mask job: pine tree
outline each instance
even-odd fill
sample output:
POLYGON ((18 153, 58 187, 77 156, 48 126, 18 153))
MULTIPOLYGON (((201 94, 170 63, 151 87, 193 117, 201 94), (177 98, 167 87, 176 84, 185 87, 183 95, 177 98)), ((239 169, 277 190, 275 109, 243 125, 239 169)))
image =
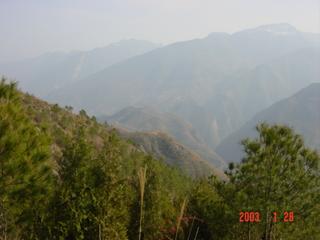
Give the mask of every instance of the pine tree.
POLYGON ((34 239, 41 229, 43 218, 43 210, 50 192, 52 177, 49 156, 49 139, 45 134, 43 129, 37 127, 30 121, 21 105, 21 98, 20 94, 16 89, 16 84, 12 83, 6 84, 5 79, 2 79, 0 85, 0 238, 21 237, 27 235, 29 239, 34 239))
POLYGON ((124 171, 126 162, 124 158, 124 154, 121 145, 120 139, 112 132, 109 136, 105 136, 103 145, 94 164, 92 166, 91 171, 94 178, 95 197, 97 205, 97 212, 96 217, 99 230, 99 239, 127 239, 127 231, 129 219, 129 209, 132 199, 132 192, 129 185, 127 173, 124 171))
POLYGON ((88 179, 88 166, 92 159, 92 151, 84 136, 84 128, 80 127, 75 135, 66 140, 65 146, 62 152, 62 156, 58 163, 58 178, 55 187, 54 196, 51 202, 50 208, 52 212, 47 221, 49 226, 49 230, 52 239, 85 239, 86 234, 92 226, 93 220, 90 215, 93 198, 90 186, 88 184, 89 180, 88 179))
POLYGON ((188 215, 192 217, 192 221, 191 225, 188 230, 189 234, 189 239, 194 239, 196 232, 199 227, 197 238, 200 239, 223 239, 224 236, 226 236, 230 229, 232 222, 232 215, 228 214, 228 207, 226 203, 222 197, 218 193, 216 188, 218 184, 221 184, 219 180, 212 176, 207 179, 202 179, 195 182, 192 191, 192 193, 189 205, 190 205, 188 215))
MULTIPOLYGON (((230 175, 231 181, 236 187, 238 202, 241 202, 242 209, 238 209, 238 211, 259 211, 261 214, 261 223, 251 225, 248 229, 246 224, 242 224, 242 231, 246 232, 246 236, 250 235, 254 238, 268 240, 281 237, 287 239, 295 234, 291 231, 298 231, 308 225, 311 232, 317 227, 314 223, 312 217, 315 213, 319 213, 319 205, 320 193, 319 186, 320 182, 319 173, 319 165, 320 159, 316 152, 311 150, 304 146, 303 140, 300 135, 295 134, 291 128, 278 125, 270 126, 266 124, 262 124, 256 127, 260 137, 253 139, 247 139, 243 141, 243 144, 246 155, 242 164, 233 169, 230 175), (290 211, 297 215, 296 221, 291 224, 279 222, 274 222, 273 211, 280 215, 290 211)), ((309 236, 306 232, 304 237, 309 236)))

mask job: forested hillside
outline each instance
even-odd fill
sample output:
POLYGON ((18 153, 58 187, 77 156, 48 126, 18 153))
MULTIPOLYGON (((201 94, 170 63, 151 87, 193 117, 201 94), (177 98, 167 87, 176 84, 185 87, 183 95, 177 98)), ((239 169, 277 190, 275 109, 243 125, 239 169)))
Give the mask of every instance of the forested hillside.
POLYGON ((137 150, 134 146, 119 138, 109 127, 98 124, 95 120, 88 117, 83 110, 78 116, 71 113, 71 108, 62 109, 57 105, 50 105, 31 96, 19 93, 15 88, 14 84, 7 85, 1 81, 0 90, 0 117, 1 175, 0 181, 1 187, 0 239, 118 239, 137 238, 139 222, 139 181, 138 174, 141 169, 147 169, 147 180, 144 186, 145 190, 144 221, 144 233, 150 240, 173 233, 166 231, 174 226, 182 202, 190 193, 191 181, 179 171, 171 168, 137 150))
POLYGON ((114 126, 127 129, 130 131, 160 131, 170 136, 180 143, 184 145, 189 149, 196 153, 219 169, 223 169, 227 167, 227 165, 221 157, 211 148, 207 146, 204 139, 198 134, 190 123, 172 113, 162 112, 150 107, 132 107, 132 106, 124 109, 111 116, 102 116, 98 118, 98 120, 107 122, 114 126))
POLYGON ((205 179, 191 179, 180 171, 140 151, 133 145, 119 137, 109 126, 99 124, 94 117, 89 117, 84 110, 77 115, 71 112, 71 107, 62 108, 57 105, 52 105, 18 91, 14 83, 7 83, 2 79, 0 86, 0 239, 124 239, 238 239, 291 239, 320 239, 319 220, 320 208, 318 200, 320 196, 319 157, 317 153, 305 147, 301 137, 288 127, 263 125, 258 126, 259 138, 245 140, 243 144, 247 154, 243 163, 238 165, 231 165, 227 173, 229 181, 221 181, 212 176, 205 179), (254 220, 242 219, 241 212, 256 212, 254 220), (274 211, 279 214, 278 220, 274 222, 274 211), (293 212, 294 217, 286 218, 287 212, 293 212))
POLYGON ((122 137, 129 139, 140 149, 149 154, 154 156, 158 159, 163 159, 166 163, 170 165, 175 166, 182 170, 189 175, 195 177, 207 177, 213 174, 220 179, 226 179, 226 177, 222 170, 218 168, 203 158, 195 152, 184 146, 168 135, 162 132, 157 131, 145 132, 129 132, 128 130, 121 128, 116 128, 122 137))

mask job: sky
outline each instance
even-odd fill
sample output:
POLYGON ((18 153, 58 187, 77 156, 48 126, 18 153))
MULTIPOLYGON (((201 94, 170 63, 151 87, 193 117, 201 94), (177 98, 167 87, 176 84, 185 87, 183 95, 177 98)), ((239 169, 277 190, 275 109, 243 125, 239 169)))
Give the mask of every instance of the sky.
POLYGON ((14 61, 39 55, 49 51, 88 50, 97 47, 105 46, 113 42, 131 38, 151 41, 157 43, 168 44, 173 42, 205 37, 212 32, 227 32, 231 33, 256 26, 275 23, 288 23, 302 31, 320 33, 320 0, 175 0, 45 0, 0 0, 0 63, 14 61))

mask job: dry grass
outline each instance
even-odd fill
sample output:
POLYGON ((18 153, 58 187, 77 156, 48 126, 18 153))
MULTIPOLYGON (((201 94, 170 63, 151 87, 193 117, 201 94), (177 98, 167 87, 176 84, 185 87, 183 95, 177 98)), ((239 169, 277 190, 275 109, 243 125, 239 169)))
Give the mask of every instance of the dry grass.
POLYGON ((138 174, 140 189, 140 214, 139 231, 139 240, 141 240, 142 231, 142 227, 144 214, 143 215, 144 197, 145 188, 146 180, 146 176, 147 168, 145 165, 144 169, 142 166, 139 170, 138 174))
POLYGON ((182 219, 186 208, 187 203, 187 199, 185 198, 181 206, 179 217, 177 221, 177 225, 175 237, 174 239, 177 240, 177 239, 179 232, 181 224, 182 219))

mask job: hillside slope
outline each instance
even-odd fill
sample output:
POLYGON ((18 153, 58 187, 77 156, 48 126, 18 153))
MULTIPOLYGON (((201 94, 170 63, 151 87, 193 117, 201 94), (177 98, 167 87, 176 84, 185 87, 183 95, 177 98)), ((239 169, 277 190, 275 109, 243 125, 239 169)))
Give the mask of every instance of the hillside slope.
POLYGON ((100 121, 105 121, 117 127, 122 127, 127 129, 130 131, 141 131, 145 132, 156 131, 162 132, 172 137, 192 151, 196 153, 219 169, 224 169, 226 166, 224 160, 210 148, 207 145, 203 139, 197 134, 192 125, 188 122, 171 113, 161 112, 149 107, 135 107, 131 106, 123 109, 114 115, 107 117, 100 117, 100 121))
POLYGON ((56 105, 51 105, 34 97, 17 91, 15 84, 11 83, 7 84, 1 79, 0 86, 0 135, 1 157, 1 220, 6 224, 0 235, 2 239, 99 239, 103 238, 125 240, 138 238, 136 220, 139 213, 141 178, 145 179, 143 184, 144 188, 144 234, 150 239, 161 239, 165 236, 174 236, 175 232, 168 231, 175 225, 180 211, 181 202, 189 196, 197 181, 193 180, 180 170, 150 156, 122 138, 112 128, 97 123, 94 117, 90 118, 83 110, 78 114, 72 113, 70 107, 64 109, 56 105), (145 173, 143 178, 141 172, 145 173))
POLYGON ((259 113, 237 131, 232 134, 223 141, 216 149, 219 154, 228 162, 232 161, 235 162, 239 162, 244 154, 241 149, 240 142, 244 138, 256 136, 254 129, 257 124, 262 122, 284 124, 291 126, 296 131, 304 137, 307 145, 320 151, 320 130, 319 126, 320 122, 320 83, 314 83, 303 89, 289 98, 280 101, 263 111, 259 113))
POLYGON ((122 128, 117 129, 122 137, 129 139, 140 149, 147 153, 152 155, 157 159, 162 159, 168 164, 177 167, 187 173, 191 176, 196 177, 203 177, 212 175, 212 174, 216 176, 220 179, 226 179, 226 177, 222 170, 217 169, 213 165, 208 162, 204 160, 196 153, 192 151, 176 141, 172 138, 164 133, 155 131, 151 132, 130 132, 122 128))
MULTIPOLYGON (((87 131, 88 131, 87 140, 92 142, 98 149, 101 147, 105 137, 110 135, 113 131, 113 127, 99 124, 94 118, 90 118, 84 111, 80 111, 80 115, 76 115, 72 113, 70 107, 64 109, 59 107, 58 105, 51 105, 30 95, 23 95, 23 104, 37 124, 44 124, 53 137, 54 143, 52 147, 55 158, 58 159, 61 155, 61 149, 64 145, 64 141, 66 137, 74 134, 80 126, 84 126, 87 131)), ((165 162, 165 163, 178 168, 188 175, 195 177, 200 177, 215 174, 220 178, 226 177, 221 171, 216 169, 211 165, 192 152, 169 137, 159 133, 132 133, 121 131, 121 136, 126 139, 130 139, 136 143, 144 146, 144 148, 137 147, 126 143, 127 152, 138 150, 144 152, 153 156, 157 159, 165 162)))

